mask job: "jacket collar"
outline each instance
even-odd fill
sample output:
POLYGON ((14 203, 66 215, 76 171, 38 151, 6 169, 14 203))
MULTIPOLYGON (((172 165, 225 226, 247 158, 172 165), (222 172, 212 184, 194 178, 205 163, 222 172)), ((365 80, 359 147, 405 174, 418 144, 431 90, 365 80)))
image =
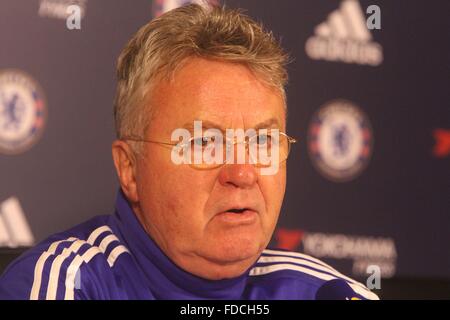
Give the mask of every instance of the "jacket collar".
POLYGON ((171 261, 156 244, 147 233, 137 218, 123 192, 119 190, 116 200, 116 208, 115 217, 120 234, 135 260, 147 281, 147 285, 156 299, 241 299, 244 291, 248 277, 248 271, 236 278, 220 280, 207 280, 186 272, 171 261))

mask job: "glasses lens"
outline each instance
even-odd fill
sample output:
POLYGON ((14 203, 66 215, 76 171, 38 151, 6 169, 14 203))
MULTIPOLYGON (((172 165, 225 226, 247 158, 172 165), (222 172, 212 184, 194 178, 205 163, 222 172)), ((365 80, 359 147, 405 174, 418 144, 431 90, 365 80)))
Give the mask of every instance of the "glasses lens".
POLYGON ((261 167, 272 166, 282 162, 286 160, 289 153, 289 145, 290 143, 288 139, 284 134, 278 133, 272 133, 264 136, 258 136, 256 145, 258 146, 253 148, 250 147, 249 152, 251 157, 256 165, 261 167))
POLYGON ((192 138, 185 151, 190 161, 191 166, 198 169, 210 169, 218 167, 226 163, 248 163, 253 164, 259 167, 272 166, 277 163, 281 163, 287 159, 290 151, 290 142, 288 138, 285 134, 277 132, 273 133, 259 134, 251 137, 242 142, 235 142, 225 139, 221 139, 216 136, 210 137, 192 138))

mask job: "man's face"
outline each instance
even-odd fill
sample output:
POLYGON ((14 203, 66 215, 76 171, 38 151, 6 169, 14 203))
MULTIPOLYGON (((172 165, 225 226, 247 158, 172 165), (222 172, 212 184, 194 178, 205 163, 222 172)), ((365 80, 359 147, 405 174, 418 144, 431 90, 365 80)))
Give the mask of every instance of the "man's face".
MULTIPOLYGON (((145 156, 137 160, 136 175, 138 202, 133 207, 145 229, 168 257, 184 270, 204 278, 215 279, 235 277, 244 272, 256 259, 269 242, 277 221, 285 191, 286 169, 283 162, 275 175, 261 175, 258 168, 250 164, 229 164, 209 170, 198 170, 187 164, 176 165, 171 160, 171 147, 150 143, 143 145, 145 156), (237 208, 248 208, 243 214, 226 212, 237 208)), ((285 131, 285 112, 283 100, 278 91, 263 84, 243 65, 196 58, 191 58, 176 73, 172 82, 161 82, 154 88, 149 102, 153 109, 153 117, 145 139, 170 142, 172 131, 178 128, 191 128, 195 120, 202 120, 205 131, 205 123, 218 129, 240 129, 259 128, 262 123, 264 128, 275 128, 285 131)))

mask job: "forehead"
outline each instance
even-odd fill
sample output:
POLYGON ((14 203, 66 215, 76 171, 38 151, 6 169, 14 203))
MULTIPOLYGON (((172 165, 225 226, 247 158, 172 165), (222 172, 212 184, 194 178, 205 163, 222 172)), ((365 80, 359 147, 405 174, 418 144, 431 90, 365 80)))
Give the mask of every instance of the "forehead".
POLYGON ((214 123, 218 123, 223 127, 252 127, 275 118, 276 126, 284 129, 285 123, 285 110, 283 98, 278 89, 266 85, 245 66, 241 64, 198 58, 190 58, 177 71, 171 81, 163 81, 154 87, 150 102, 155 109, 154 113, 158 118, 158 122, 162 122, 169 126, 174 125, 180 127, 191 121, 202 120, 214 123))

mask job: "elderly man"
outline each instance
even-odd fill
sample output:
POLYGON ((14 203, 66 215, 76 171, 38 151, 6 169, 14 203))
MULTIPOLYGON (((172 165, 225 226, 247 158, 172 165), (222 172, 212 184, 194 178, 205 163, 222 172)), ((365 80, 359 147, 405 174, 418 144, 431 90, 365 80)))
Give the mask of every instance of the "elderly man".
POLYGON ((298 253, 266 249, 277 222, 285 191, 286 175, 286 161, 293 139, 286 135, 286 112, 284 87, 287 77, 285 68, 286 56, 272 35, 248 17, 237 11, 223 8, 188 5, 169 12, 143 26, 129 42, 118 59, 118 86, 114 113, 118 139, 112 144, 112 153, 120 184, 114 215, 97 217, 68 231, 52 236, 22 256, 9 267, 0 280, 0 297, 16 299, 316 299, 319 291, 331 281, 340 281, 348 287, 350 298, 377 298, 368 289, 317 259, 298 253))

